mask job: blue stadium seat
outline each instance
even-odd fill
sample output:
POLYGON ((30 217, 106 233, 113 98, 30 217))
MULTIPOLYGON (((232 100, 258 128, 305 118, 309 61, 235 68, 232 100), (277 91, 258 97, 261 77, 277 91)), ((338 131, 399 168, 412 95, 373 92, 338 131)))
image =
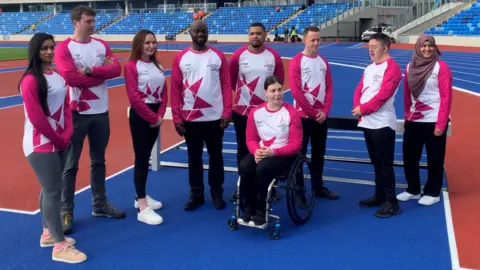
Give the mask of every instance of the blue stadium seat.
POLYGON ((298 5, 285 5, 280 7, 280 11, 277 12, 275 6, 254 6, 232 7, 222 7, 218 9, 208 17, 205 20, 209 28, 209 34, 248 34, 248 27, 255 22, 260 22, 264 24, 267 30, 267 31, 285 20, 299 10, 302 6, 298 5))
POLYGON ((432 27, 423 33, 440 36, 480 36, 480 4, 480 0, 476 3, 472 3, 472 5, 469 9, 463 10, 451 17, 446 21, 434 27, 432 27))
POLYGON ((53 14, 52 12, 0 12, 0 35, 10 35, 15 34, 38 22, 47 18, 53 14))
MULTIPOLYGON (((33 34, 37 32, 45 32, 54 35, 69 35, 74 33, 74 28, 70 16, 70 12, 62 12, 43 22, 37 25, 35 30, 28 30, 21 33, 22 34, 29 35, 33 34)), ((110 24, 116 20, 123 16, 123 11, 119 10, 97 10, 96 23, 96 31, 110 24)))
POLYGON ((193 21, 192 13, 178 12, 162 13, 164 12, 154 12, 146 10, 137 10, 124 18, 101 31, 101 34, 134 34, 141 29, 148 29, 156 34, 164 34, 168 36, 173 36, 190 25, 193 21))
POLYGON ((282 28, 277 30, 279 34, 283 35, 285 26, 288 26, 291 32, 292 26, 295 26, 299 35, 303 33, 303 29, 309 26, 318 26, 337 16, 337 14, 341 14, 359 5, 359 1, 355 1, 353 5, 351 2, 333 3, 326 3, 314 4, 305 9, 304 11, 281 27, 282 28))

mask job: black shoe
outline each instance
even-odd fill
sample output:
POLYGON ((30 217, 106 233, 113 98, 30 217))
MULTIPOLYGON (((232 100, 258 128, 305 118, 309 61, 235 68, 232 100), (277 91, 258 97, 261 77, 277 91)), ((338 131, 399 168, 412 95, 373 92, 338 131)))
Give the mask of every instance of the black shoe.
POLYGON ((336 193, 329 191, 327 188, 323 187, 318 191, 316 189, 315 193, 316 197, 325 198, 327 198, 331 200, 337 200, 339 197, 340 196, 336 193))
POLYGON ((65 235, 70 234, 72 233, 73 221, 73 213, 71 212, 64 212, 61 214, 62 222, 62 228, 65 235))
POLYGON ((105 202, 102 208, 96 209, 93 210, 92 215, 96 217, 105 217, 118 219, 126 217, 125 216, 125 212, 122 211, 117 209, 110 204, 109 202, 105 202))
POLYGON ((380 206, 385 202, 380 200, 375 196, 373 196, 369 198, 361 201, 360 200, 359 205, 362 207, 376 207, 380 206))
POLYGON ((241 218, 240 219, 245 223, 247 223, 251 221, 253 216, 254 216, 254 212, 252 208, 248 207, 245 210, 245 212, 241 218))
POLYGON ((214 198, 213 201, 214 207, 218 210, 225 209, 226 207, 226 202, 222 199, 224 198, 218 197, 216 198, 214 198))
POLYGON ((255 226, 261 226, 265 225, 266 221, 266 212, 264 211, 257 211, 256 216, 254 218, 254 222, 255 226))
POLYGON ((382 218, 386 218, 391 217, 400 213, 400 209, 398 204, 397 203, 385 202, 387 203, 383 204, 381 208, 375 212, 375 216, 382 218))
POLYGON ((202 197, 190 197, 190 198, 185 205, 184 208, 185 211, 191 211, 195 210, 202 205, 206 203, 205 202, 203 195, 202 197))

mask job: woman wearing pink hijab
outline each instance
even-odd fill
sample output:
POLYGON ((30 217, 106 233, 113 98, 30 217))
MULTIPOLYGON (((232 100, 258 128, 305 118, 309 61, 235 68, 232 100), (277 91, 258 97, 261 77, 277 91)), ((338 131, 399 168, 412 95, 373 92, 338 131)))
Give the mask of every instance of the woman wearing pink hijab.
POLYGON ((412 61, 406 66, 404 84, 404 97, 405 129, 403 143, 403 156, 405 176, 409 187, 397 196, 398 201, 407 201, 411 199, 419 199, 418 203, 422 205, 431 205, 440 201, 440 194, 443 182, 444 162, 446 147, 446 131, 448 124, 452 101, 452 74, 448 65, 438 58, 441 54, 435 43, 434 37, 430 35, 421 35, 416 43, 412 61), (426 149, 428 164, 428 180, 424 187, 422 197, 419 170, 419 164, 424 144, 426 149))

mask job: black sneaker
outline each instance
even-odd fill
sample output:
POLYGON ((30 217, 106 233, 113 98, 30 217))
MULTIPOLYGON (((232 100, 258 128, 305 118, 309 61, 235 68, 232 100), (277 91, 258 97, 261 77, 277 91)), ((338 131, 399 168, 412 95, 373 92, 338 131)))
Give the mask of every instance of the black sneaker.
POLYGON ((214 207, 218 210, 225 209, 226 207, 226 202, 222 199, 224 198, 219 197, 218 198, 214 198, 213 201, 214 207))
POLYGON ((61 217, 62 219, 62 227, 64 234, 70 234, 72 233, 73 221, 73 213, 71 212, 63 212, 61 217))
POLYGON ((301 192, 297 192, 295 198, 295 202, 297 206, 301 209, 308 209, 309 205, 307 203, 307 199, 305 193, 301 192))
POLYGON ((375 216, 382 218, 387 218, 391 217, 400 213, 400 209, 398 204, 389 202, 384 203, 381 208, 375 212, 375 216))
POLYGON ((254 210, 253 212, 252 208, 248 207, 245 209, 245 213, 243 215, 240 219, 242 222, 247 223, 251 221, 253 216, 254 216, 254 210))
POLYGON ((266 213, 263 211, 258 211, 257 210, 256 215, 254 218, 254 222, 255 226, 261 226, 265 225, 266 221, 266 213))
POLYGON ((316 191, 315 193, 316 197, 325 198, 327 198, 331 200, 335 200, 339 199, 339 195, 336 193, 331 191, 324 187, 319 191, 316 191))
POLYGON ((362 207, 376 207, 381 206, 384 202, 376 198, 378 197, 375 196, 373 196, 369 198, 361 201, 360 200, 359 205, 362 207))
POLYGON ((102 208, 93 210, 92 215, 96 217, 106 217, 111 218, 120 219, 125 217, 125 212, 122 211, 117 209, 108 202, 105 202, 102 208))
POLYGON ((185 211, 193 211, 195 210, 202 205, 206 203, 205 202, 204 197, 190 197, 190 198, 185 205, 184 208, 185 211))

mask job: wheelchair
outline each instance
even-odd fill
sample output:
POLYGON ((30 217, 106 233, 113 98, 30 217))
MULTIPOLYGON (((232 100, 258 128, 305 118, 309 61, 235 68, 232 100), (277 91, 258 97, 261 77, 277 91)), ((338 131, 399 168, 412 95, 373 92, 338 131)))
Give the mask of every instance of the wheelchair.
POLYGON ((268 187, 266 202, 266 223, 262 226, 256 226, 250 223, 245 223, 240 219, 241 215, 245 210, 245 204, 240 192, 241 181, 240 176, 237 182, 234 212, 228 221, 228 227, 232 230, 237 230, 239 225, 261 229, 265 229, 269 227, 268 233, 271 239, 276 240, 280 239, 280 216, 273 214, 272 204, 276 202, 275 196, 273 196, 273 191, 280 192, 276 189, 284 189, 286 192, 286 201, 288 213, 290 218, 294 224, 299 226, 305 224, 311 216, 315 203, 315 192, 313 188, 313 182, 311 182, 311 194, 307 196, 305 193, 306 187, 304 179, 310 176, 303 173, 303 166, 307 165, 308 170, 311 171, 311 161, 304 155, 299 155, 293 163, 286 174, 275 177, 268 187), (296 206, 301 206, 299 207, 306 210, 304 216, 297 211, 296 206), (303 178, 298 178, 303 176, 303 178))

